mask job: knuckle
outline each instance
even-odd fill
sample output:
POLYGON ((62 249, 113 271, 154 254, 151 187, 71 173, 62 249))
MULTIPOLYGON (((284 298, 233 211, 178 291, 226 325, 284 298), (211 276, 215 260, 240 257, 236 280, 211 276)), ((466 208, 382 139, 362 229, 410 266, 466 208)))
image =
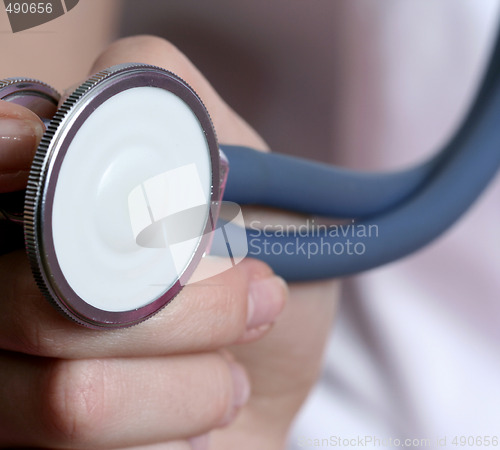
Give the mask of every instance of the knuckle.
POLYGON ((163 38, 157 36, 144 34, 135 36, 122 38, 115 41, 109 48, 114 50, 123 47, 132 52, 141 52, 149 54, 167 54, 174 57, 182 54, 177 48, 176 46, 169 41, 163 38))
POLYGON ((18 299, 13 307, 8 308, 5 312, 7 332, 3 334, 1 343, 6 349, 37 356, 57 356, 64 348, 64 342, 56 338, 61 328, 60 324, 66 321, 59 322, 61 318, 43 297, 38 288, 33 282, 31 272, 21 275, 13 280, 11 297, 18 299))
POLYGON ((205 343, 208 348, 218 347, 222 343, 228 344, 237 340, 244 331, 245 327, 247 303, 245 290, 240 287, 235 289, 227 285, 220 285, 212 288, 211 294, 207 299, 206 295, 200 296, 196 311, 197 327, 202 330, 205 337, 205 343), (210 318, 207 322, 207 317, 210 318))
POLYGON ((214 348, 224 344, 231 344, 238 341, 245 332, 248 309, 248 287, 251 277, 262 277, 273 272, 268 266, 256 260, 249 260, 241 263, 231 269, 212 278, 210 282, 210 290, 193 290, 195 298, 191 298, 189 311, 196 311, 195 318, 196 322, 195 327, 204 333, 206 348, 214 348))
POLYGON ((16 340, 18 344, 15 349, 31 355, 42 356, 49 356, 55 350, 52 346, 52 340, 45 331, 38 320, 35 320, 28 324, 20 324, 15 331, 16 331, 16 340))
POLYGON ((150 35, 140 35, 135 37, 135 45, 141 50, 146 49, 150 49, 152 53, 156 52, 170 55, 172 57, 183 57, 182 52, 172 43, 166 39, 161 37, 150 35))
POLYGON ((150 35, 138 35, 140 36, 126 37, 118 40, 111 44, 99 57, 93 66, 102 69, 111 65, 130 62, 138 62, 162 67, 174 73, 186 81, 202 97, 213 97, 213 92, 208 86, 206 81, 201 74, 192 63, 174 44, 163 38, 150 35))
POLYGON ((56 316, 54 312, 49 306, 42 303, 45 308, 40 308, 40 303, 46 300, 35 294, 32 299, 25 296, 18 306, 15 316, 11 322, 9 335, 10 335, 11 344, 8 348, 27 354, 46 357, 57 357, 65 353, 68 342, 61 339, 61 327, 59 323, 60 317, 56 316), (56 322, 53 321, 55 316, 56 322))
POLYGON ((219 326, 211 327, 210 332, 210 340, 214 343, 223 341, 230 342, 234 341, 243 333, 245 328, 246 302, 240 295, 229 289, 223 289, 216 306, 213 308, 212 313, 216 324, 226 324, 226 326, 219 326))
POLYGON ((96 360, 90 361, 66 361, 60 360, 54 362, 51 368, 43 390, 44 394, 42 401, 43 414, 49 434, 59 443, 67 445, 88 444, 99 435, 99 425, 102 421, 104 409, 105 375, 105 362, 96 360))
POLYGON ((187 69, 193 67, 186 56, 173 44, 169 41, 163 38, 151 35, 140 35, 136 36, 121 38, 112 43, 100 56, 97 60, 121 59, 113 63, 123 62, 138 62, 160 66, 167 68, 172 65, 177 68, 182 68, 187 69), (127 61, 127 58, 132 60, 127 61))

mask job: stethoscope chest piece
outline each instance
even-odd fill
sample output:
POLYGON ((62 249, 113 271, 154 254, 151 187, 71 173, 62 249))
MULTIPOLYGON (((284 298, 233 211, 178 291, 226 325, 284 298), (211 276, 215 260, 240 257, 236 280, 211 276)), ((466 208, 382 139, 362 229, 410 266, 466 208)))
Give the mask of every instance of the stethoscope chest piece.
POLYGON ((207 248, 214 225, 213 208, 220 200, 219 149, 209 115, 196 93, 181 79, 162 69, 146 65, 128 64, 113 67, 94 75, 71 94, 54 115, 35 155, 27 186, 24 214, 26 248, 37 283, 47 298, 65 313, 78 322, 94 328, 131 326, 147 318, 163 307, 181 290, 207 248))

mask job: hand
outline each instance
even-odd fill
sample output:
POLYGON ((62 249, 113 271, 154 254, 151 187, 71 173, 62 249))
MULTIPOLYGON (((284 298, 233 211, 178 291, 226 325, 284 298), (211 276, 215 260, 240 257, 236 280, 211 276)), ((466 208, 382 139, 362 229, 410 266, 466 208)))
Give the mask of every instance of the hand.
POLYGON ((19 445, 47 448, 114 448, 181 440, 228 423, 248 399, 249 385, 242 367, 217 350, 235 342, 258 338, 264 331, 253 331, 254 323, 258 328, 273 321, 285 302, 285 288, 262 263, 247 260, 233 270, 203 282, 202 286, 188 285, 169 306, 146 322, 130 329, 100 332, 77 326, 60 315, 43 299, 35 286, 24 253, 18 252, 0 257, 0 348, 0 443, 4 448, 19 445), (249 292, 256 289, 260 293, 252 307, 255 315, 247 317, 249 292))
MULTIPOLYGON (((0 354, 0 445, 28 445, 46 448, 109 448, 137 446, 170 450, 194 447, 215 449, 282 448, 291 421, 317 375, 322 348, 332 315, 334 302, 324 300, 322 286, 305 285, 292 291, 293 300, 286 312, 283 326, 278 322, 263 343, 248 344, 266 333, 285 304, 286 289, 263 263, 246 259, 234 269, 197 285, 187 286, 168 307, 153 318, 135 328, 98 333, 72 324, 50 308, 34 286, 25 255, 20 252, 0 258, 0 348, 4 349, 0 354), (252 382, 253 395, 235 423, 211 435, 211 444, 204 438, 192 438, 231 422, 248 399, 249 389, 246 372, 228 351, 219 350, 230 347, 233 354, 244 362, 252 382), (247 343, 235 349, 234 343, 247 343)), ((147 36, 118 41, 100 56, 91 72, 122 62, 142 62, 163 66, 185 79, 199 94, 209 109, 221 142, 267 148, 261 138, 219 98, 208 83, 181 53, 164 41, 147 36)), ((202 264, 218 264, 214 260, 202 264)))
MULTIPOLYGON (((256 339, 263 335, 282 309, 286 298, 286 287, 263 263, 247 260, 231 271, 197 284, 187 286, 169 306, 152 319, 131 329, 99 332, 81 327, 67 320, 50 307, 35 286, 24 252, 20 251, 0 257, 0 443, 1 447, 32 446, 47 448, 115 448, 163 443, 162 448, 189 448, 188 439, 232 421, 238 409, 247 401, 250 389, 245 370, 227 353, 219 350, 231 344, 256 339)), ((43 129, 39 120, 29 111, 15 105, 1 103, 0 128, 5 131, 0 142, 0 169, 3 192, 24 188, 29 166, 43 129)), ((217 264, 216 260, 203 262, 200 269, 217 264)), ((112 48, 108 54, 117 54, 112 48)))

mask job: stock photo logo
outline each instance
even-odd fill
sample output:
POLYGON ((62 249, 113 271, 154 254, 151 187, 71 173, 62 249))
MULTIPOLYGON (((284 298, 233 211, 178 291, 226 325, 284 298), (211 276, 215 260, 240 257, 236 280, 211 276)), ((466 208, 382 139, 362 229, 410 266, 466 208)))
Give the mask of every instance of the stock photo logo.
MULTIPOLYGON (((130 240, 137 249, 161 251, 168 261, 165 267, 169 267, 170 278, 180 281, 181 285, 189 284, 203 280, 227 271, 247 257, 248 249, 244 220, 240 206, 231 202, 213 202, 208 204, 196 165, 192 163, 169 170, 147 179, 133 188, 128 195, 127 206, 128 223, 130 223, 130 240), (207 255, 222 257, 217 263, 184 279, 183 273, 189 261, 195 253, 201 239, 207 242, 207 255), (204 226, 208 216, 208 227, 204 226)), ((164 286, 159 279, 157 286, 164 286)))
POLYGON ((73 9, 79 2, 79 0, 60 0, 21 2, 18 1, 4 0, 4 5, 13 33, 15 33, 33 28, 53 20, 63 15, 73 9))

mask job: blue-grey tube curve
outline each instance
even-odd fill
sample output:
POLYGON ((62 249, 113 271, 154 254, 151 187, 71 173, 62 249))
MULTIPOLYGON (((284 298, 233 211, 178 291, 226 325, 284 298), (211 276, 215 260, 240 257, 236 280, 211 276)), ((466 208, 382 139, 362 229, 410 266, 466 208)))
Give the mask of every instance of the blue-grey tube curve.
POLYGON ((391 208, 400 203, 416 190, 428 177, 440 159, 441 155, 416 167, 396 172, 382 173, 355 171, 276 153, 264 153, 247 147, 220 145, 230 163, 230 170, 227 182, 225 200, 241 204, 255 204, 283 209, 305 214, 339 218, 355 218, 369 217, 391 208))
POLYGON ((436 238, 453 224, 477 198, 495 175, 500 165, 500 39, 497 38, 488 69, 476 99, 462 126, 436 158, 414 169, 392 174, 369 174, 343 170, 280 155, 258 153, 252 150, 223 146, 231 167, 225 198, 242 204, 251 203, 272 206, 315 215, 363 218, 344 228, 336 227, 310 231, 308 235, 292 231, 285 233, 247 229, 249 255, 269 263, 276 273, 291 281, 309 280, 351 275, 397 260, 421 248, 436 238))

